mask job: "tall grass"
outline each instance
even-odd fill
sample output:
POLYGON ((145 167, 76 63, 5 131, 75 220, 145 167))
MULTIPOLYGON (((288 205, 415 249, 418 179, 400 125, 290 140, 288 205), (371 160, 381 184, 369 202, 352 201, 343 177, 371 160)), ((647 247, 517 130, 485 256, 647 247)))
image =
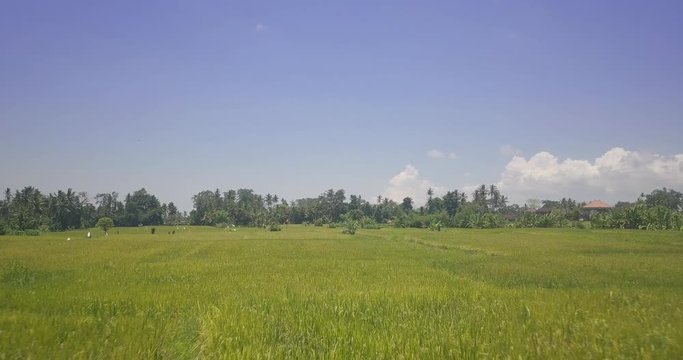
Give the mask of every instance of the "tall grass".
POLYGON ((4 236, 0 238, 0 358, 450 358, 683 358, 683 233, 659 232, 534 229, 469 230, 451 229, 439 232, 417 229, 359 230, 353 237, 326 227, 285 226, 278 232, 257 229, 159 228, 153 236, 146 228, 112 229, 109 238, 94 230, 95 239, 85 240, 85 231, 47 234, 32 238, 4 236))

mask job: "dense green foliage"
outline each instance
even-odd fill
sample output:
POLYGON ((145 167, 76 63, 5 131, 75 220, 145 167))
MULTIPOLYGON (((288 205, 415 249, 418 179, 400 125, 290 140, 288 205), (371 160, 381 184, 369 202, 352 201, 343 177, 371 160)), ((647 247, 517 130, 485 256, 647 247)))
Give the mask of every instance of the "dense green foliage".
POLYGON ((290 202, 269 194, 264 197, 246 189, 232 190, 222 194, 219 190, 202 192, 194 196, 195 209, 191 214, 191 223, 200 225, 236 224, 243 226, 264 226, 268 224, 302 224, 311 223, 317 226, 340 223, 348 223, 348 219, 358 222, 358 226, 364 228, 376 228, 381 224, 391 224, 396 227, 431 228, 436 224, 446 227, 473 228, 497 228, 509 226, 522 227, 576 227, 619 228, 658 229, 680 229, 682 216, 679 210, 683 205, 681 194, 672 190, 655 190, 649 195, 643 195, 635 204, 623 203, 611 212, 593 213, 582 210, 583 203, 567 198, 556 201, 549 200, 539 201, 540 209, 510 205, 495 185, 488 186, 480 185, 472 195, 472 200, 468 201, 467 195, 457 190, 447 192, 443 197, 435 197, 430 188, 426 205, 415 209, 411 198, 404 198, 400 204, 380 196, 374 205, 357 195, 351 195, 347 203, 344 190, 330 189, 316 198, 301 199, 290 202), (650 215, 640 217, 638 223, 625 224, 615 219, 632 207, 650 215))
POLYGON ((118 226, 128 226, 170 224, 182 222, 182 217, 173 203, 161 204, 154 195, 149 194, 144 188, 127 195, 124 202, 118 201, 118 192, 102 193, 95 196, 95 205, 89 202, 88 195, 82 192, 77 193, 70 189, 52 194, 44 195, 37 189, 29 186, 13 194, 10 189, 5 189, 5 200, 0 200, 0 234, 33 231, 61 231, 71 229, 88 228, 96 226, 97 220, 104 217, 110 218, 118 226))
POLYGON ((495 185, 481 185, 473 192, 470 200, 466 194, 457 190, 449 191, 442 197, 436 197, 430 188, 426 205, 415 208, 412 198, 404 198, 400 204, 380 196, 372 203, 357 195, 350 195, 348 201, 344 190, 329 189, 315 198, 298 199, 290 202, 275 195, 260 195, 250 189, 203 191, 193 196, 194 208, 188 216, 181 214, 173 203, 161 204, 158 199, 143 188, 126 196, 123 202, 118 200, 118 192, 95 195, 95 205, 89 203, 87 194, 74 192, 70 189, 45 196, 37 189, 29 187, 13 193, 7 188, 4 201, 0 201, 0 234, 31 230, 41 231, 75 229, 94 226, 97 219, 104 217, 111 218, 116 226, 172 225, 179 224, 207 225, 220 227, 237 226, 267 227, 280 224, 313 224, 317 226, 342 223, 349 219, 356 220, 361 228, 377 228, 382 224, 400 227, 429 228, 438 223, 445 227, 475 228, 526 227, 575 227, 651 229, 680 229, 683 225, 683 194, 666 188, 655 190, 632 203, 620 202, 610 211, 588 211, 583 209, 584 204, 568 198, 558 200, 528 200, 529 206, 510 205, 495 185))
POLYGON ((130 226, 139 225, 150 225, 161 224, 162 222, 161 204, 154 195, 148 194, 144 187, 143 189, 136 191, 132 194, 127 194, 124 205, 124 224, 130 226))
POLYGON ((678 230, 683 228, 683 215, 677 211, 661 205, 648 206, 646 202, 639 202, 631 206, 613 209, 609 212, 595 214, 591 219, 591 225, 595 228, 612 228, 635 229, 668 230, 671 229, 678 230))
POLYGON ((114 226, 114 221, 110 218, 105 216, 99 219, 98 220, 96 226, 101 229, 107 234, 108 230, 114 226))
POLYGON ((628 230, 528 229, 483 230, 455 229, 429 230, 384 228, 380 230, 357 229, 355 236, 343 235, 337 228, 289 225, 276 232, 254 228, 231 230, 215 228, 158 226, 154 236, 148 228, 119 228, 106 239, 100 231, 87 241, 84 230, 40 235, 30 240, 5 235, 0 242, 0 358, 157 358, 180 359, 209 358, 427 358, 510 358, 537 359, 560 358, 638 358, 675 359, 683 357, 683 233, 668 231, 648 232, 628 230))
POLYGON ((648 194, 649 195, 641 194, 641 199, 648 207, 652 207, 661 206, 669 209, 675 211, 683 211, 683 193, 670 189, 664 188, 662 189, 657 189, 648 194))

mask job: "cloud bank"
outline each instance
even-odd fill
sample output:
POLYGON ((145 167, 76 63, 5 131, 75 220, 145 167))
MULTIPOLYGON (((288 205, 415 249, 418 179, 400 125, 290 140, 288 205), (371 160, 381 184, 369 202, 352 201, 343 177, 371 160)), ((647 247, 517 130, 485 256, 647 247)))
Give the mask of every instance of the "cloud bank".
POLYGON ((425 204, 427 199, 427 191, 430 187, 437 193, 443 190, 428 180, 421 178, 417 169, 411 165, 406 165, 405 169, 390 179, 389 186, 384 192, 384 197, 400 203, 405 197, 409 197, 413 199, 413 204, 416 206, 420 206, 425 204))
POLYGON ((683 154, 665 156, 635 151, 629 151, 619 147, 615 147, 592 161, 586 160, 560 159, 549 152, 540 152, 527 159, 520 156, 514 156, 505 168, 498 183, 499 188, 514 202, 521 203, 530 198, 553 199, 564 197, 571 197, 581 201, 599 198, 614 202, 620 200, 632 201, 642 192, 648 192, 656 188, 666 187, 677 188, 683 187, 683 154))

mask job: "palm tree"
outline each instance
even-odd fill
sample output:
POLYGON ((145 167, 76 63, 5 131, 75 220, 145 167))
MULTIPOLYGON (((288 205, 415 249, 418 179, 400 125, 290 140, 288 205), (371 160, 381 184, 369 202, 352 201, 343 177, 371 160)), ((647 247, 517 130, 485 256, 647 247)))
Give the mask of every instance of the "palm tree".
POLYGON ((491 205, 490 207, 494 210, 496 210, 502 207, 501 204, 501 196, 499 191, 495 185, 491 184, 489 188, 489 194, 491 201, 491 205))
POLYGON ((433 195, 434 193, 432 188, 430 186, 427 191, 428 198, 427 203, 427 211, 428 213, 432 213, 433 211, 433 195))
POLYGON ((474 191, 473 196, 473 203, 483 207, 486 207, 488 191, 486 185, 482 184, 474 191))
POLYGON ((405 197, 402 201, 401 208, 406 212, 411 212, 413 209, 413 202, 411 198, 409 197, 405 197))

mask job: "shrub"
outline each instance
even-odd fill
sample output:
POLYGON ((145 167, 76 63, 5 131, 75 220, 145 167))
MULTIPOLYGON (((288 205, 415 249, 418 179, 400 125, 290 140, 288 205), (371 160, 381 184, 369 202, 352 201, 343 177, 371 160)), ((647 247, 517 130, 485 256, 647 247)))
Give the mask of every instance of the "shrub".
POLYGON ((102 217, 97 221, 96 226, 103 230, 107 234, 108 230, 114 226, 114 224, 113 220, 109 217, 102 217))
POLYGON ((347 219, 358 221, 365 217, 366 217, 363 212, 359 209, 353 209, 355 210, 351 210, 345 214, 346 218, 349 218, 347 219))
POLYGON ((430 224, 429 229, 432 231, 441 231, 442 225, 441 221, 439 221, 435 219, 433 219, 430 224))
POLYGON ((314 224, 314 226, 318 227, 322 227, 324 224, 325 223, 323 219, 321 218, 317 218, 319 219, 315 219, 314 224))
POLYGON ((153 226, 151 229, 151 234, 155 234, 156 230, 153 226))
POLYGON ((41 232, 39 230, 35 229, 28 229, 26 230, 25 231, 25 235, 30 236, 36 236, 40 235, 41 232))
POLYGON ((535 213, 531 212, 525 212, 520 216, 519 216, 515 222, 515 227, 526 228, 535 227, 536 225, 537 220, 538 216, 535 213))
POLYGON ((646 207, 646 204, 641 202, 631 207, 614 209, 610 212, 594 214, 591 219, 591 226, 594 228, 616 228, 637 229, 660 230, 679 229, 683 223, 683 218, 681 214, 663 206, 646 207))
POLYGON ((603 229, 607 227, 607 217, 606 215, 601 213, 597 213, 592 216, 590 220, 591 227, 595 229, 603 229))
POLYGON ((428 227, 429 223, 429 217, 426 215, 422 215, 414 214, 409 217, 407 224, 408 227, 417 228, 424 228, 428 227))
POLYGON ((548 213, 550 214, 545 214, 538 217, 537 219, 536 226, 538 227, 545 228, 558 227, 560 224, 560 219, 557 215, 553 213, 548 213))
POLYGON ((680 214, 664 206, 658 205, 649 209, 646 216, 648 228, 652 227, 660 230, 675 229, 679 228, 681 223, 680 214))
POLYGON ((234 221, 227 211, 223 210, 213 210, 204 216, 201 222, 205 225, 212 225, 219 226, 221 224, 227 224, 234 223, 234 221))
POLYGON ((501 215, 494 213, 485 213, 483 216, 483 228, 489 228, 487 229, 504 227, 506 223, 506 221, 501 215))
MULTIPOLYGON (((433 222, 440 222, 442 227, 453 226, 454 223, 446 211, 441 211, 431 214, 427 214, 421 215, 415 212, 409 214, 399 213, 394 220, 394 226, 402 228, 410 227, 411 228, 429 228, 433 222)), ((380 228, 379 224, 373 223, 374 224, 367 224, 368 227, 363 228, 380 228), (376 227, 372 225, 377 224, 376 227)))
POLYGON ((394 219, 393 226, 399 228, 403 228, 407 227, 407 223, 408 217, 405 213, 401 211, 397 215, 394 219))
POLYGON ((342 231, 343 234, 347 234, 354 235, 359 227, 359 223, 357 221, 353 220, 347 220, 344 224, 344 228, 342 231))
POLYGON ((269 226, 269 230, 272 231, 280 231, 282 230, 280 226, 281 225, 276 224, 272 224, 269 226))
POLYGON ((476 227, 479 223, 480 218, 479 212, 475 206, 470 205, 466 205, 460 207, 460 208, 453 218, 453 226, 461 228, 471 228, 476 227))
POLYGON ((4 224, 0 223, 0 235, 5 235, 7 232, 7 230, 4 224))
POLYGON ((415 228, 426 228, 429 224, 429 215, 421 215, 416 213, 412 213, 408 215, 403 214, 396 217, 394 224, 395 227, 406 228, 406 227, 415 228))
POLYGON ((359 223, 360 227, 364 229, 380 229, 380 227, 378 223, 374 219, 367 216, 364 216, 360 219, 359 223))
POLYGON ((329 223, 328 226, 328 228, 337 228, 338 225, 335 223, 329 223))

